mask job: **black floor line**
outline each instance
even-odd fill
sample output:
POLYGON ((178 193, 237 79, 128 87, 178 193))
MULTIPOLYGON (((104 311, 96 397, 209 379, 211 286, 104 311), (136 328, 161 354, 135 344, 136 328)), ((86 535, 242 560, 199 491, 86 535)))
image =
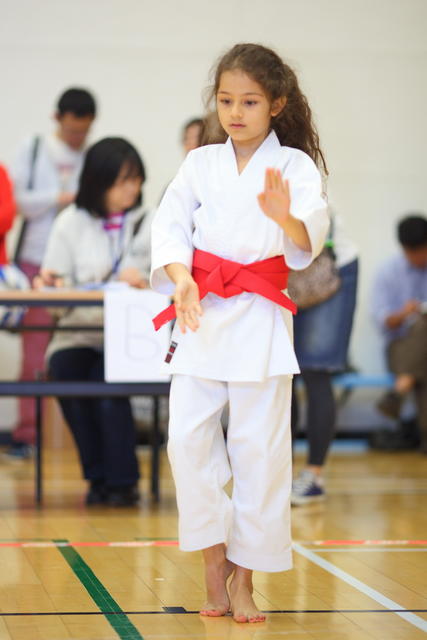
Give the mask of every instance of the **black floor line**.
MULTIPOLYGON (((86 612, 88 611, 44 612, 0 612, 0 617, 23 616, 90 616, 113 615, 117 616, 128 615, 160 615, 183 614, 188 614, 192 615, 199 614, 198 610, 193 611, 180 607, 164 607, 162 611, 94 611, 86 612)), ((427 613, 427 609, 368 609, 364 610, 358 609, 348 609, 312 610, 308 609, 298 610, 284 610, 279 609, 275 610, 263 610, 263 613, 270 614, 299 614, 344 613, 427 613)))

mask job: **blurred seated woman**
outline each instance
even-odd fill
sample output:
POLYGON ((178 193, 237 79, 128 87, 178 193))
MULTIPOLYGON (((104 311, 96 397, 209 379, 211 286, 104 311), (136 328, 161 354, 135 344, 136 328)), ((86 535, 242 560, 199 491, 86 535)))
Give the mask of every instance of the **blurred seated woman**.
MULTIPOLYGON (((149 250, 144 239, 147 234, 141 233, 141 188, 146 176, 141 158, 133 146, 121 138, 105 138, 88 149, 75 202, 57 216, 52 229, 40 274, 35 281, 34 286, 82 287, 120 280, 136 288, 146 288, 149 269, 149 250)), ((77 445, 85 479, 90 483, 86 499, 86 505, 132 506, 137 503, 139 496, 137 487, 139 472, 135 449, 135 429, 129 398, 59 398, 63 414, 71 430, 77 445)), ((101 331, 86 331, 56 331, 47 349, 46 357, 50 376, 56 380, 72 380, 103 381, 104 377, 103 335, 101 331)), ((102 310, 98 307, 78 307, 65 312, 57 324, 70 325, 102 325, 102 310)))

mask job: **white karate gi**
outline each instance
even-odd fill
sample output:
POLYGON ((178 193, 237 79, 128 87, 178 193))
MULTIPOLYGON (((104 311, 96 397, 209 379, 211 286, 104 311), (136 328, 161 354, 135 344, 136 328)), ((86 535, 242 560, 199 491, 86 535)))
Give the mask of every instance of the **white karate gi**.
MULTIPOLYGON (((289 499, 291 485, 290 408, 290 383, 292 374, 299 371, 292 345, 292 319, 291 312, 257 294, 246 292, 227 299, 209 293, 201 303, 204 311, 198 331, 182 334, 176 325, 172 338, 177 346, 171 361, 165 368, 174 375, 171 392, 168 450, 175 479, 180 517, 180 545, 183 550, 200 549, 221 542, 227 542, 227 558, 247 568, 274 571, 290 568, 289 499), (228 399, 230 403, 230 423, 226 449, 221 439, 220 412, 228 399), (230 476, 229 461, 234 480, 231 521, 229 502, 222 489, 230 476)), ((322 249, 329 225, 325 203, 321 196, 320 174, 312 160, 302 151, 281 146, 275 133, 271 132, 239 176, 232 142, 202 147, 189 153, 176 177, 168 187, 152 225, 152 287, 160 292, 171 294, 174 288, 163 267, 178 261, 191 269, 194 248, 245 264, 284 254, 288 266, 294 269, 304 269, 322 249), (264 188, 265 170, 269 167, 279 168, 290 185, 292 214, 304 222, 311 241, 312 252, 301 251, 259 207, 257 196, 264 188)))

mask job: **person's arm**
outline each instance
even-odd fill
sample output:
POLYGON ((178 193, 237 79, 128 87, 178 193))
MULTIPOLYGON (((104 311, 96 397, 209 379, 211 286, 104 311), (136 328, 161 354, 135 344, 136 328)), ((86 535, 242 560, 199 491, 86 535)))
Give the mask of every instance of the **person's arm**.
POLYGON ((152 264, 151 269, 151 286, 156 290, 173 296, 176 310, 178 326, 184 334, 187 326, 194 331, 199 327, 199 316, 203 314, 200 304, 198 287, 191 275, 192 260, 194 248, 192 240, 193 226, 193 213, 198 206, 198 202, 193 189, 193 184, 195 169, 193 163, 197 158, 197 153, 204 153, 199 149, 188 154, 176 177, 170 184, 166 191, 152 224, 151 231, 152 242, 151 253, 152 264))
POLYGON ((379 269, 374 277, 371 296, 371 313, 376 325, 381 332, 398 329, 404 324, 409 316, 416 311, 419 305, 416 301, 407 301, 403 304, 402 297, 400 294, 399 271, 396 267, 395 261, 392 259, 386 261, 379 269))
POLYGON ((279 169, 266 169, 264 190, 258 197, 259 204, 263 212, 281 227, 283 231, 284 252, 287 263, 292 269, 305 269, 323 249, 330 223, 326 203, 322 197, 322 187, 320 173, 308 154, 292 149, 292 156, 287 162, 285 172, 286 180, 279 169))
MULTIPOLYGON (((22 146, 17 155, 12 170, 12 176, 14 184, 15 196, 20 213, 28 220, 36 219, 45 215, 50 211, 55 208, 59 210, 71 202, 70 195, 66 204, 66 202, 58 187, 48 187, 42 184, 37 184, 37 178, 32 189, 28 189, 31 170, 34 143, 34 139, 31 139, 22 146)), ((35 166, 35 172, 36 176, 40 175, 39 171, 36 167, 44 166, 45 162, 45 152, 42 141, 39 145, 35 166)))
POLYGON ((303 222, 292 215, 291 210, 291 200, 288 180, 284 180, 280 170, 270 168, 266 170, 265 178, 264 191, 257 197, 261 208, 266 215, 277 223, 291 240, 301 249, 308 252, 311 251, 311 242, 305 226, 303 222))
POLYGON ((12 186, 6 171, 0 166, 0 235, 6 234, 12 227, 16 209, 16 207, 14 199, 12 186))
POLYGON ((420 311, 420 303, 416 300, 410 300, 405 303, 403 307, 397 311, 389 314, 384 321, 385 326, 390 329, 396 329, 400 328, 411 315, 420 311))
POLYGON ((194 170, 194 154, 203 150, 198 149, 189 153, 175 178, 168 187, 151 225, 151 285, 154 290, 171 296, 175 291, 174 281, 165 266, 174 263, 178 263, 186 267, 187 271, 191 271, 194 246, 192 241, 193 227, 193 213, 199 205, 192 186, 194 170))
POLYGON ((75 215, 74 207, 72 210, 67 210, 60 214, 55 220, 52 226, 39 275, 41 279, 42 286, 71 286, 75 281, 75 256, 78 251, 78 244, 73 240, 72 227, 73 215, 75 215))

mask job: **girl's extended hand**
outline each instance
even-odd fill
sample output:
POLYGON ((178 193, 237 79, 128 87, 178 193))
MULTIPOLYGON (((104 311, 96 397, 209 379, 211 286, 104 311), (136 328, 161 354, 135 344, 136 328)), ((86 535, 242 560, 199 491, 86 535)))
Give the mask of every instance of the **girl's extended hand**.
POLYGON ((198 286, 189 273, 188 276, 183 277, 176 281, 176 288, 173 296, 176 310, 177 321, 182 333, 186 333, 186 327, 189 327, 192 331, 196 331, 200 325, 199 318, 203 313, 200 303, 198 286))
POLYGON ((258 202, 264 214, 273 220, 282 227, 286 222, 290 215, 290 194, 288 181, 283 179, 280 170, 270 168, 266 169, 264 191, 258 195, 258 202))

